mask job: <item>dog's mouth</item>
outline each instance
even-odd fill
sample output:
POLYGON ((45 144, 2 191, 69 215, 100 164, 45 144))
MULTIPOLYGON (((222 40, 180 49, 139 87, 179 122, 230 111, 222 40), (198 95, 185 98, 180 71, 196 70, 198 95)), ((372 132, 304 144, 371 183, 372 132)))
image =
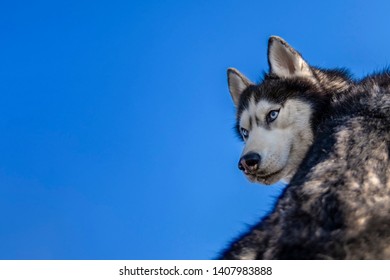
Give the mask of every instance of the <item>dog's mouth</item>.
MULTIPOLYGON (((291 172, 290 167, 291 165, 288 160, 283 166, 275 171, 271 172, 267 172, 263 169, 264 170, 255 170, 252 172, 246 173, 245 171, 245 174, 250 181, 254 183, 258 183, 266 185, 270 185, 274 184, 283 179, 290 179, 289 177, 291 172)), ((290 158, 291 152, 293 149, 293 145, 291 145, 290 148, 288 158, 290 158)))
POLYGON ((245 173, 251 182, 256 182, 268 185, 274 184, 275 183, 281 179, 282 179, 280 175, 281 175, 284 169, 285 168, 282 168, 274 172, 263 174, 265 173, 245 173))

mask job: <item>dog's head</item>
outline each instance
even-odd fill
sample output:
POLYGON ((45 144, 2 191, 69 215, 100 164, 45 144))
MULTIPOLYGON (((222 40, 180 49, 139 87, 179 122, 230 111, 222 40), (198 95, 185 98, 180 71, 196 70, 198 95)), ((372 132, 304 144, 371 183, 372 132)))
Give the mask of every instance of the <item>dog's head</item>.
POLYGON ((344 71, 334 70, 321 70, 311 66, 304 60, 300 54, 279 37, 274 36, 269 39, 268 50, 269 73, 265 75, 261 83, 255 85, 234 68, 228 68, 228 82, 230 93, 237 110, 237 116, 236 131, 246 144, 238 165, 250 181, 269 185, 283 179, 288 181, 296 171, 313 141, 315 127, 322 118, 321 113, 329 106, 332 96, 347 89, 351 82, 348 76, 344 71))

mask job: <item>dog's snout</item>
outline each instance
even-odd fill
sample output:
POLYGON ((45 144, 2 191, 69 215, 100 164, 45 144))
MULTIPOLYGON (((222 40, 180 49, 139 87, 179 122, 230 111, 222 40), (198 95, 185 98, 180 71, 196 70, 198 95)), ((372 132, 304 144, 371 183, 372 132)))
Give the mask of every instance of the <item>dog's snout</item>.
POLYGON ((259 167, 261 159, 260 155, 256 153, 248 153, 240 158, 238 165, 238 168, 246 173, 248 173, 255 170, 259 167))

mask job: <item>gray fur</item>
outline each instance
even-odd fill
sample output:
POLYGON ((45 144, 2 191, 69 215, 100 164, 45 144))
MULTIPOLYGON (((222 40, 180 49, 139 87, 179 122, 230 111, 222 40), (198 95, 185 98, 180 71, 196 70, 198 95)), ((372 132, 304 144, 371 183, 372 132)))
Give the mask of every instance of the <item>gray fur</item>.
MULTIPOLYGON (((389 158, 390 138, 390 73, 384 73, 370 76, 360 82, 342 81, 328 77, 325 70, 316 74, 322 81, 329 79, 325 85, 326 91, 339 92, 332 96, 325 115, 321 116, 314 131, 314 141, 293 178, 280 197, 270 214, 231 244, 221 255, 220 259, 390 259, 390 162, 389 158)), ((314 73, 317 69, 311 68, 314 73)))

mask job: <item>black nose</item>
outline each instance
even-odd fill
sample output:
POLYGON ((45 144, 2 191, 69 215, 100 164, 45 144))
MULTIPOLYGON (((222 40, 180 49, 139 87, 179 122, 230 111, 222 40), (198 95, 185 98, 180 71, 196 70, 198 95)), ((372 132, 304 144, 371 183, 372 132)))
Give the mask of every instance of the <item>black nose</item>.
POLYGON ((240 158, 238 165, 238 168, 243 171, 247 173, 250 171, 253 171, 257 169, 260 164, 261 158, 259 154, 255 153, 248 153, 240 158))

